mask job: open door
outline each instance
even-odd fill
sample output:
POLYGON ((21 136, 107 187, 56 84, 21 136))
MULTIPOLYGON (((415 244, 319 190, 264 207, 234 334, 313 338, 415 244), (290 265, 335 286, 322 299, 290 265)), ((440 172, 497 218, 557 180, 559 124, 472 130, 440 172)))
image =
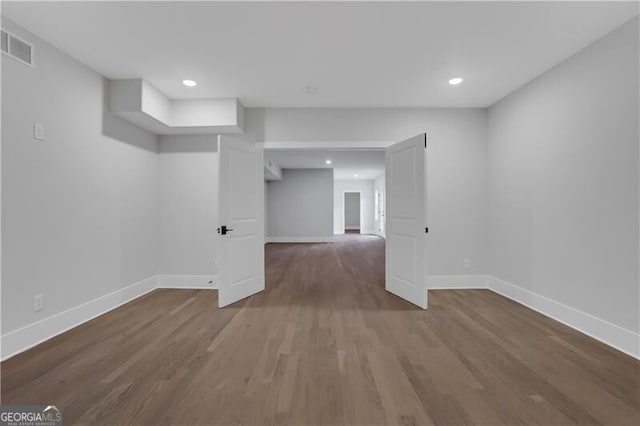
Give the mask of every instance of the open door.
POLYGON ((218 279, 218 306, 224 307, 265 289, 264 270, 264 224, 263 209, 264 203, 263 150, 259 147, 224 136, 218 136, 219 177, 218 183, 219 195, 218 254, 219 258, 218 279))
POLYGON ((426 133, 388 147, 386 153, 386 242, 385 246, 386 262, 385 286, 386 290, 424 309, 427 309, 427 289, 425 279, 425 241, 424 236, 427 230, 425 226, 425 163, 426 133))

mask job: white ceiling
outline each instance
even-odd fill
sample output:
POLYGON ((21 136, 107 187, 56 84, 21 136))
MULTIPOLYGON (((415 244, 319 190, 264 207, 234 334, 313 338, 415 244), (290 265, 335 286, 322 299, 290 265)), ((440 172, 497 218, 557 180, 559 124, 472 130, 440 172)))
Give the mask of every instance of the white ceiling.
POLYGON ((490 105, 639 13, 637 2, 429 2, 296 2, 218 3, 194 2, 2 2, 3 14, 109 78, 144 78, 171 98, 237 97, 247 106, 334 107, 482 107, 490 105), (465 80, 460 86, 452 87, 447 84, 448 78, 461 75, 465 80), (189 90, 180 83, 184 79, 197 80, 198 86, 189 90), (306 85, 317 88, 313 94, 305 94, 306 85))
POLYGON ((275 151, 265 151, 265 158, 275 164, 282 168, 334 168, 334 178, 341 180, 345 179, 350 180, 374 179, 384 174, 385 166, 385 151, 331 151, 297 150, 292 151, 280 150, 275 151), (331 165, 325 164, 328 159, 332 161, 331 165), (358 174, 357 179, 354 174, 358 174))

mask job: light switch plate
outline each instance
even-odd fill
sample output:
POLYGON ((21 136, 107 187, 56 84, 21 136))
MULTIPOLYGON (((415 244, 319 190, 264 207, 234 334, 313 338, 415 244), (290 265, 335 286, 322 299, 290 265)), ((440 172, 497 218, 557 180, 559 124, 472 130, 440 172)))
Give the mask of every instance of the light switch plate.
POLYGON ((34 123, 34 136, 33 136, 35 140, 44 140, 45 136, 44 130, 44 126, 43 125, 38 123, 34 123))

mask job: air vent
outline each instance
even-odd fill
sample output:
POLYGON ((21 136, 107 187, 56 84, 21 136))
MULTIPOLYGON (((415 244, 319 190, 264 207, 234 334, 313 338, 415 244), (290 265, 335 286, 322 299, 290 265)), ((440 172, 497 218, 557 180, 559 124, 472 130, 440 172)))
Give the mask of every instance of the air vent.
POLYGON ((5 53, 8 53, 8 39, 9 37, 7 32, 3 31, 1 31, 1 51, 5 53))
POLYGON ((2 52, 19 61, 28 65, 33 66, 33 46, 25 41, 3 30, 1 32, 1 48, 2 52))

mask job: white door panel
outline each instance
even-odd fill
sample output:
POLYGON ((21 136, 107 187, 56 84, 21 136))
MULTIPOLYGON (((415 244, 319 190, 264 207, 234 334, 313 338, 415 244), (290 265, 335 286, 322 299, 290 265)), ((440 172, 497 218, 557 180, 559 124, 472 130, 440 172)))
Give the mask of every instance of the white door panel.
POLYGON ((425 157, 426 135, 422 134, 415 137, 388 147, 386 153, 386 265, 385 289, 390 292, 422 308, 427 308, 427 290, 425 280, 425 190, 425 157))
POLYGON ((220 226, 218 230, 219 267, 218 298, 219 307, 223 307, 264 290, 264 219, 263 215, 264 195, 263 170, 263 151, 257 147, 225 136, 218 136, 219 168, 219 214, 220 226), (227 230, 225 234, 223 225, 227 230))

